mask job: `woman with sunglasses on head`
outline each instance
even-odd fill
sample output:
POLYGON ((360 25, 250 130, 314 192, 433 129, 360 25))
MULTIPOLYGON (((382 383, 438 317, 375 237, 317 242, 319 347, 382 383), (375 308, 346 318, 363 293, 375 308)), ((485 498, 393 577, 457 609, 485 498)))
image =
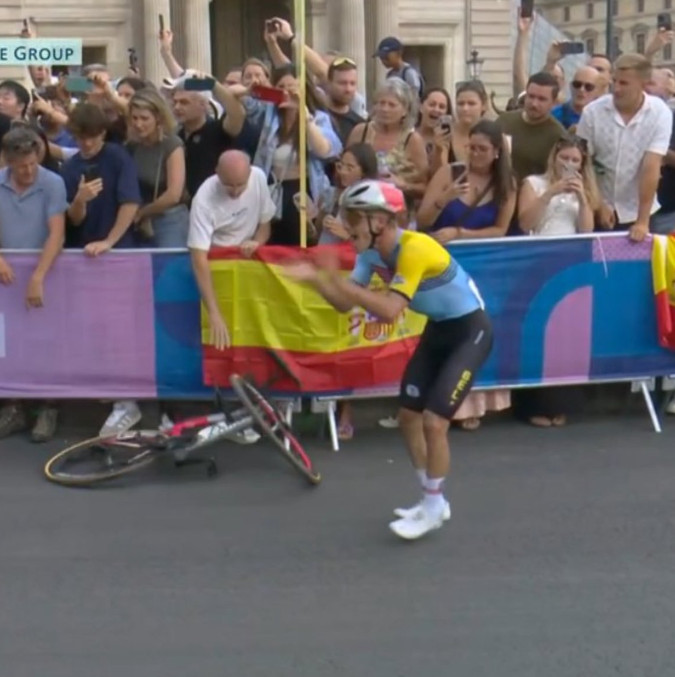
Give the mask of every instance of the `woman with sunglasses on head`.
POLYGON ((358 143, 369 143, 374 149, 378 158, 380 180, 394 183, 404 194, 408 204, 424 195, 428 179, 428 164, 424 141, 414 128, 417 115, 417 94, 402 80, 392 76, 377 91, 374 98, 374 108, 370 121, 357 125, 350 134, 347 145, 358 143))
MULTIPOLYGON (((519 225, 524 232, 541 236, 568 236, 584 232, 592 232, 594 227, 594 211, 602 205, 590 158, 587 152, 585 140, 574 137, 560 139, 554 147, 549 157, 547 173, 541 176, 528 176, 522 184, 519 197, 519 225)), ((532 389, 519 389, 513 393, 513 409, 516 417, 537 427, 560 427, 566 424, 568 415, 583 407, 584 390, 579 387, 566 386, 532 389)))
POLYGON ((594 227, 594 213, 601 203, 591 159, 587 152, 585 140, 575 137, 568 137, 560 140, 554 147, 549 157, 546 175, 533 175, 526 178, 521 187, 519 198, 519 226, 525 233, 550 236, 561 236, 584 232, 592 232, 594 227))

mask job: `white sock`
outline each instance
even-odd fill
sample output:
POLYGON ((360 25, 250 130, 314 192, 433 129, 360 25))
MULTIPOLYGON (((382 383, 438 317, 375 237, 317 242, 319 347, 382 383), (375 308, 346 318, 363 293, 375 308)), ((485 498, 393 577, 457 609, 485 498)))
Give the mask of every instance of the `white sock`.
POLYGON ((422 489, 424 489, 427 478, 426 469, 415 469, 415 471, 418 477, 422 489))
POLYGON ((432 514, 437 514, 443 511, 445 499, 443 493, 443 484, 446 478, 427 478, 424 487, 424 495, 422 503, 423 507, 432 514))

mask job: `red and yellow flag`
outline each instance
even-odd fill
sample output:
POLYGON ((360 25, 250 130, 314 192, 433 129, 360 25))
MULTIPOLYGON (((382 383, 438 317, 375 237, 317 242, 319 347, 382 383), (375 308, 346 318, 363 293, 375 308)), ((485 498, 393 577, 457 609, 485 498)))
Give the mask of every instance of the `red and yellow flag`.
MULTIPOLYGON (((273 385, 274 390, 317 394, 383 386, 398 382, 426 323, 426 318, 407 309, 394 323, 388 324, 359 308, 341 315, 311 287, 288 279, 283 272, 283 263, 294 257, 312 255, 312 251, 279 247, 263 247, 258 250, 253 259, 244 259, 235 248, 214 249, 210 254, 210 265, 219 306, 229 328, 232 348, 221 352, 208 345, 209 336, 208 317, 202 307, 202 339, 206 385, 226 385, 232 373, 250 374, 261 383, 280 372, 270 354, 270 350, 280 357, 300 383, 301 387, 290 378, 282 377, 273 385)), ((339 255, 340 267, 346 276, 352 269, 355 255, 351 246, 332 247, 339 255)), ((374 277, 371 287, 380 289, 383 283, 374 277)))
POLYGON ((654 235, 653 239, 652 260, 653 283, 656 302, 658 333, 659 344, 663 347, 675 350, 675 235, 654 235))

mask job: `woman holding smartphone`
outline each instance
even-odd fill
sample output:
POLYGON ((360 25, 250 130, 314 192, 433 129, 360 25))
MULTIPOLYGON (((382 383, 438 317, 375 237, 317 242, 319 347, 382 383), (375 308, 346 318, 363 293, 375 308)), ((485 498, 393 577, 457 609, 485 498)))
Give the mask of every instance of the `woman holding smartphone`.
MULTIPOLYGON (((594 211, 599 208, 601 201, 585 140, 575 137, 568 137, 560 140, 553 148, 549 158, 546 175, 527 177, 521 187, 519 199, 519 225, 524 232, 541 236, 567 236, 585 232, 592 232, 594 227, 594 211)), ((513 406, 516 417, 537 427, 559 427, 565 425, 570 414, 583 407, 584 390, 579 387, 548 387, 535 389, 522 389, 514 393, 513 406)))
POLYGON ((438 138, 450 133, 452 120, 452 105, 449 93, 444 88, 432 88, 425 91, 420 106, 420 114, 416 130, 423 139, 427 153, 428 160, 431 166, 438 138))
MULTIPOLYGON (((311 82, 306 83, 306 110, 299 110, 299 84, 294 66, 289 63, 275 70, 272 77, 273 91, 263 91, 264 96, 273 95, 274 100, 247 97, 240 100, 258 143, 252 163, 264 171, 271 186, 271 192, 277 208, 269 244, 295 246, 300 244, 300 216, 295 197, 300 190, 299 125, 300 116, 305 116, 307 135, 307 167, 309 198, 316 200, 329 188, 330 184, 326 171, 326 162, 340 154, 342 145, 322 104, 321 98, 311 82)), ((233 89, 237 96, 241 93, 233 89)))
POLYGON ((561 236, 594 231, 594 212, 601 204, 592 164, 583 139, 568 137, 560 140, 554 147, 549 157, 546 175, 533 175, 526 178, 521 187, 519 199, 519 226, 526 233, 553 236, 561 236))
MULTIPOLYGON (((458 239, 473 239, 505 236, 515 210, 516 198, 516 185, 512 172, 509 152, 499 126, 494 121, 482 120, 472 128, 468 140, 468 163, 454 163, 441 166, 434 175, 417 214, 418 230, 425 230, 440 243, 446 245, 458 239)), ((472 431, 479 427, 483 416, 489 411, 500 411, 510 407, 510 392, 505 390, 470 393, 452 420, 465 430, 472 431)))
POLYGON ((418 229, 427 231, 443 245, 456 239, 471 238, 501 237, 505 235, 514 212, 516 200, 516 189, 511 167, 510 157, 499 126, 494 121, 482 120, 471 129, 468 146, 468 164, 457 162, 444 165, 438 169, 429 185, 417 214, 418 229))

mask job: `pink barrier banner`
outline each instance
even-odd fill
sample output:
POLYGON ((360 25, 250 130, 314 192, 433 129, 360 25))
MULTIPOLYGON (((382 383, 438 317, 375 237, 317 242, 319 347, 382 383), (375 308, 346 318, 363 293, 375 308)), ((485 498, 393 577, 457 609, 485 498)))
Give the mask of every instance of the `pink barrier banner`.
POLYGON ((26 287, 38 259, 33 255, 4 255, 16 274, 12 285, 0 285, 0 398, 92 398, 121 399, 133 397, 156 397, 155 342, 152 261, 151 254, 111 255, 101 259, 91 259, 79 254, 62 254, 45 282, 45 304, 43 308, 27 309, 25 302, 26 287))

